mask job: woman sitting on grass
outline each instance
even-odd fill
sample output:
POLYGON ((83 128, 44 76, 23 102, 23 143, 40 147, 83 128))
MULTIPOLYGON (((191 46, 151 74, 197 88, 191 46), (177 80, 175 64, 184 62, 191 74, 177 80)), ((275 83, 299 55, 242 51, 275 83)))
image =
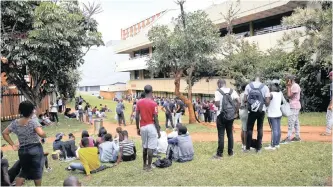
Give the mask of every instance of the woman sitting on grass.
POLYGON ((119 142, 119 150, 118 159, 116 165, 117 165, 122 161, 126 162, 127 161, 132 161, 136 159, 136 149, 135 145, 133 141, 128 139, 128 132, 126 130, 122 131, 122 132, 124 139, 123 141, 119 142))
POLYGON ((99 130, 98 137, 96 140, 95 146, 97 147, 102 143, 104 142, 104 137, 107 133, 107 129, 106 131, 105 127, 101 127, 99 130))
MULTIPOLYGON (((89 142, 88 147, 94 147, 95 146, 95 142, 93 138, 89 136, 89 134, 87 130, 83 130, 81 136, 82 140, 84 138, 88 138, 89 142)), ((80 146, 81 147, 83 147, 81 143, 80 146)))

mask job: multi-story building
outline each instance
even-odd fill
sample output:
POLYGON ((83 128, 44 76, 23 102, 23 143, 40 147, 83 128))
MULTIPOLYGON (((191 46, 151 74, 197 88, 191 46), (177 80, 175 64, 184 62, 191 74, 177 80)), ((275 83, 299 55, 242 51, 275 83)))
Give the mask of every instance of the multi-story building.
MULTIPOLYGON (((154 95, 160 97, 174 97, 174 79, 166 72, 161 72, 157 75, 153 75, 147 70, 146 59, 151 55, 154 49, 147 36, 149 29, 156 25, 168 25, 172 30, 173 26, 170 19, 177 16, 180 12, 179 10, 166 10, 143 20, 125 29, 121 29, 121 42, 115 48, 115 52, 119 54, 129 54, 129 60, 116 62, 116 71, 123 72, 130 72, 130 80, 127 84, 127 88, 135 95, 140 94, 146 84, 152 85, 154 90, 154 95)), ((295 8, 300 7, 307 6, 307 2, 303 1, 272 0, 258 1, 241 1, 239 5, 235 8, 239 10, 233 22, 233 32, 248 41, 257 43, 260 50, 266 50, 278 46, 278 42, 285 33, 305 28, 299 27, 289 28, 282 26, 281 22, 283 17, 290 16, 295 8)), ((224 37, 227 33, 226 27, 227 25, 221 13, 225 13, 229 10, 228 1, 221 4, 211 6, 204 10, 208 16, 220 29, 220 36, 224 37)), ((193 86, 193 91, 194 99, 197 97, 202 98, 212 98, 216 88, 217 76, 210 79, 203 78, 193 86)), ((186 82, 182 79, 180 91, 186 94, 186 82)), ((292 48, 292 44, 287 44, 283 47, 287 50, 292 48)), ((231 85, 231 79, 226 82, 231 85)))

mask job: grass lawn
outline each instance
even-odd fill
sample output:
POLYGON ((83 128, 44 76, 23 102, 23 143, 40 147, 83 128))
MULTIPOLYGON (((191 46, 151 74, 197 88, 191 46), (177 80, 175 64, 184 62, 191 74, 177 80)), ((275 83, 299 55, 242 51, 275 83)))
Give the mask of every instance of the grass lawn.
MULTIPOLYGON (((138 151, 138 159, 132 162, 122 163, 120 165, 92 175, 92 180, 89 181, 85 180, 84 175, 77 171, 73 172, 69 172, 64 170, 68 163, 49 159, 50 165, 53 169, 50 173, 44 173, 43 178, 43 185, 48 186, 61 186, 64 179, 70 175, 76 175, 85 186, 117 186, 121 185, 132 186, 177 186, 184 185, 188 186, 195 185, 201 186, 205 185, 212 186, 220 185, 237 186, 243 185, 250 186, 256 185, 283 186, 303 186, 308 185, 312 186, 323 185, 332 174, 332 159, 331 155, 332 151, 332 144, 326 143, 303 142, 286 145, 282 145, 280 149, 274 152, 264 151, 260 154, 251 153, 245 154, 240 151, 240 144, 235 144, 235 157, 229 157, 225 156, 222 160, 210 160, 216 149, 216 142, 195 142, 195 159, 187 163, 174 163, 171 167, 163 169, 155 168, 152 172, 148 173, 142 171, 141 141, 135 140, 138 151)), ((17 158, 17 152, 11 151, 7 151, 4 156, 10 160, 11 166, 17 158)), ((51 144, 47 143, 44 147, 45 151, 51 151, 51 144)), ((33 181, 28 181, 26 185, 33 185, 33 181)))
MULTIPOLYGON (((256 154, 253 152, 246 154, 242 153, 240 144, 235 144, 234 148, 235 154, 234 158, 225 156, 222 160, 212 160, 210 159, 216 150, 217 142, 194 142, 195 154, 195 159, 187 163, 175 163, 169 168, 162 169, 156 168, 152 172, 148 173, 142 171, 142 160, 141 139, 134 139, 138 151, 137 160, 132 162, 122 163, 120 165, 92 175, 92 180, 88 181, 84 178, 84 175, 78 172, 69 172, 64 169, 69 163, 66 162, 54 161, 49 157, 49 163, 53 170, 49 173, 44 173, 43 178, 43 185, 48 186, 62 186, 63 180, 70 175, 74 175, 78 177, 85 186, 165 186, 195 185, 202 186, 206 185, 211 186, 221 185, 236 186, 244 185, 247 186, 303 186, 307 185, 311 186, 324 185, 332 175, 332 143, 306 142, 299 142, 281 146, 279 150, 272 152, 263 150, 262 154, 256 154)), ((88 129, 88 125, 82 124, 75 120, 66 121, 60 113, 60 127, 52 126, 43 129, 47 132, 48 137, 54 137, 57 132, 64 132, 65 134, 79 132, 84 129, 88 129)), ((116 103, 109 100, 100 100, 93 96, 89 96, 83 95, 85 99, 94 106, 99 106, 100 103, 108 105, 114 112, 108 114, 110 117, 106 120, 115 124, 114 113, 116 103)), ((324 122, 324 113, 309 113, 307 114, 301 114, 301 122, 311 125, 317 126, 324 122)), ((216 129, 197 124, 186 125, 190 133, 199 132, 216 132, 216 129)), ((4 154, 9 161, 11 166, 18 159, 17 152, 13 151, 6 151, 4 154)), ((44 152, 52 152, 52 142, 47 142, 44 146, 44 152)), ((127 120, 129 120, 131 104, 125 103, 126 108, 125 113, 127 120)), ((160 121, 165 122, 165 115, 159 115, 160 121)), ((33 185, 33 181, 28 181, 26 185, 33 185)), ((3 128, 8 122, 0 124, 3 128)), ((227 142, 225 142, 225 152, 227 147, 227 142)), ((16 136, 12 135, 13 139, 16 140, 16 136)), ((81 139, 77 137, 77 143, 81 139)), ((185 115, 184 120, 187 120, 185 115)))

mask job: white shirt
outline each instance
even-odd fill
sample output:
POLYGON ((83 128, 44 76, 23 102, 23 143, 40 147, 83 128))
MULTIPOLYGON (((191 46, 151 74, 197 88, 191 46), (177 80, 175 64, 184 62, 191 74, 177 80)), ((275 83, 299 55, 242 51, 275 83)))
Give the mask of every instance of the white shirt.
POLYGON ((58 101, 58 105, 61 106, 62 104, 62 99, 59 99, 58 101))
POLYGON ((50 112, 58 112, 58 108, 56 107, 58 107, 55 103, 52 107, 51 105, 51 109, 50 112))
POLYGON ((78 108, 80 110, 84 109, 83 108, 82 105, 79 105, 78 108))
POLYGON ((271 93, 273 97, 267 109, 267 116, 272 118, 281 117, 282 115, 281 108, 280 110, 282 99, 282 93, 280 92, 271 92, 271 93))
MULTIPOLYGON (((215 101, 220 101, 220 106, 218 111, 217 109, 217 115, 221 114, 220 113, 221 108, 223 99, 223 95, 219 92, 221 91, 216 90, 215 93, 215 101)), ((239 97, 238 93, 234 90, 233 91, 230 96, 231 96, 232 100, 236 100, 240 98, 239 97)), ((226 94, 230 92, 230 88, 222 87, 223 88, 219 88, 226 94)))

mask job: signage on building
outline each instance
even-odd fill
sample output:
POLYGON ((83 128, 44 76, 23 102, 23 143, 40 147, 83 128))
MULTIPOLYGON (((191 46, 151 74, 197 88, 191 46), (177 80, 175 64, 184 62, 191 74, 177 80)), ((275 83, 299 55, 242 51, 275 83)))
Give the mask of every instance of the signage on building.
POLYGON ((156 14, 152 16, 151 17, 144 20, 129 27, 125 29, 121 29, 121 38, 122 40, 126 40, 127 38, 132 37, 139 33, 142 30, 140 29, 144 29, 144 28, 152 23, 164 13, 166 11, 162 11, 162 12, 156 14))
POLYGON ((131 84, 131 88, 136 88, 136 84, 131 84))

